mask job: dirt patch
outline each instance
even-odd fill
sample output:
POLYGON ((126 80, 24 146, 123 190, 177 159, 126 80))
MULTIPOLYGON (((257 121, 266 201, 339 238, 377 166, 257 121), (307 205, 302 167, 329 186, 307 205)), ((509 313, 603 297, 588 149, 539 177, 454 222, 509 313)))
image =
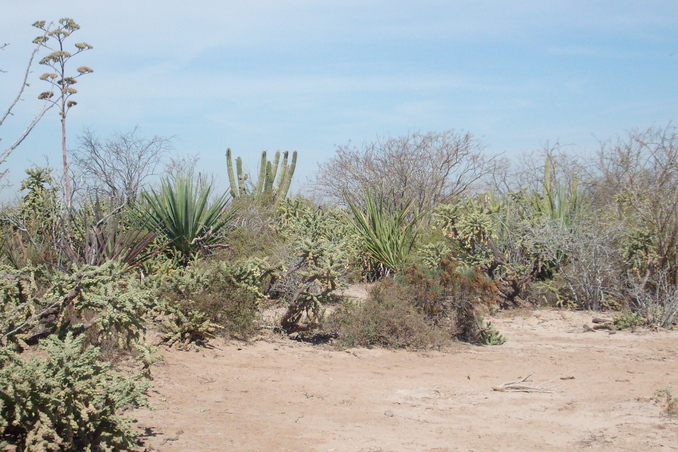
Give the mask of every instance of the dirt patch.
POLYGON ((173 451, 435 451, 580 450, 623 451, 678 450, 678 419, 666 415, 654 393, 672 386, 678 395, 678 331, 623 331, 612 334, 607 331, 584 332, 583 325, 591 322, 592 313, 544 310, 497 317, 490 320, 509 341, 502 346, 480 347, 461 344, 447 351, 417 352, 357 349, 339 351, 273 337, 245 344, 213 342, 213 348, 194 351, 163 350, 164 360, 154 368, 155 386, 150 397, 155 410, 135 410, 148 450, 173 451), (492 388, 532 373, 530 385, 542 385, 548 392, 495 392, 492 388))

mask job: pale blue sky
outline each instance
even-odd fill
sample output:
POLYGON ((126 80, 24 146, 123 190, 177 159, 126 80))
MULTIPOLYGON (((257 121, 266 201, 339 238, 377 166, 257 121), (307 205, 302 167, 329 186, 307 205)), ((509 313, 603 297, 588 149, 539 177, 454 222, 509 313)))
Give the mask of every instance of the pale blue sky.
MULTIPOLYGON (((74 67, 87 64, 96 72, 80 79, 77 106, 68 114, 69 146, 75 146, 84 126, 104 137, 139 126, 141 135, 173 136, 176 154, 200 154, 199 168, 220 178, 226 190, 225 148, 230 147, 254 172, 261 150, 299 150, 297 185, 314 175, 318 164, 332 157, 337 146, 418 131, 466 130, 482 140, 488 153, 512 156, 558 141, 580 152, 594 152, 598 142, 631 129, 665 124, 678 118, 678 2, 606 0, 432 1, 335 1, 97 0, 0 0, 0 43, 11 43, 0 55, 0 67, 9 73, 0 74, 0 108, 4 110, 15 93, 37 30, 30 26, 35 21, 71 17, 82 26, 71 43, 85 41, 95 48, 73 59, 74 67)), ((27 166, 44 163, 45 154, 56 169, 60 166, 60 133, 57 112, 52 110, 10 159, 11 181, 20 181, 27 166)), ((0 147, 7 145, 40 106, 35 98, 45 83, 36 79, 44 70, 35 66, 32 87, 12 118, 0 130, 0 147)))

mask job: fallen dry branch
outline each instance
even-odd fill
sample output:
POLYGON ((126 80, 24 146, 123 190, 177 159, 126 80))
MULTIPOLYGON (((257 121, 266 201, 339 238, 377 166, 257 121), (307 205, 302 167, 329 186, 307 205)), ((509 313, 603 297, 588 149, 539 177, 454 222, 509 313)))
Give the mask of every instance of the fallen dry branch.
POLYGON ((504 383, 499 386, 491 388, 495 391, 502 392, 515 392, 538 393, 553 393, 555 388, 556 387, 548 387, 548 384, 559 378, 559 377, 540 384, 535 386, 526 384, 533 381, 529 379, 533 374, 532 372, 525 377, 514 381, 504 383))
POLYGON ((597 330, 608 330, 613 334, 617 329, 611 319, 599 318, 592 318, 593 327, 585 324, 583 327, 584 332, 594 332, 597 330))
POLYGON ((592 323, 599 324, 609 324, 613 323, 613 319, 601 318, 596 317, 592 319, 592 323))

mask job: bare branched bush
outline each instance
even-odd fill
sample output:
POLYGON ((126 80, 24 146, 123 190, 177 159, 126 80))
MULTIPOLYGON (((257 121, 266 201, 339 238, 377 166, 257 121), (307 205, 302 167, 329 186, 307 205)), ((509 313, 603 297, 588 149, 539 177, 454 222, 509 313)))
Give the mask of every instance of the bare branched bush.
MULTIPOLYGON (((0 165, 4 164, 12 153, 25 139, 31 132, 44 115, 53 105, 48 99, 43 101, 42 107, 38 112, 26 126, 22 132, 15 138, 13 142, 9 143, 5 149, 0 148, 0 165)), ((13 111, 22 99, 25 90, 29 85, 28 80, 34 60, 42 45, 37 43, 29 57, 21 83, 17 90, 17 95, 9 104, 6 110, 0 117, 0 127, 4 124, 6 120, 14 115, 13 111)), ((0 180, 6 175, 7 170, 0 171, 0 180)), ((4 50, 9 44, 3 44, 0 48, 0 50, 4 50)), ((8 71, 0 69, 0 73, 4 73, 8 71)), ((47 31, 42 37, 46 37, 47 31)), ((1 142, 3 137, 0 137, 1 142)))
POLYGON ((674 126, 653 127, 643 131, 634 131, 612 143, 604 143, 599 155, 597 180, 593 188, 593 197, 597 205, 607 207, 606 213, 627 224, 627 230, 622 248, 630 270, 643 280, 650 280, 660 272, 666 272, 670 282, 675 285, 678 281, 678 132, 674 126))
POLYGON ((569 238, 563 248, 564 254, 563 261, 558 269, 568 285, 577 307, 596 310, 607 308, 619 307, 616 302, 621 298, 621 289, 623 282, 621 257, 612 240, 614 236, 614 226, 606 227, 599 224, 591 227, 582 226, 568 231, 569 238))
POLYGON ((80 137, 80 144, 73 155, 75 172, 84 179, 84 187, 89 195, 96 194, 107 199, 123 202, 127 200, 135 200, 142 185, 149 177, 158 174, 158 169, 171 148, 171 139, 155 136, 149 139, 138 136, 136 127, 131 132, 118 134, 108 139, 100 139, 90 130, 86 130, 84 135, 80 137))
POLYGON ((608 225, 593 221, 579 221, 575 224, 567 225, 561 220, 543 217, 540 221, 524 223, 513 229, 507 228, 509 232, 501 249, 508 249, 510 261, 518 263, 530 256, 539 256, 541 270, 535 279, 544 281, 553 290, 562 284, 564 288, 560 295, 559 305, 594 310, 615 307, 622 296, 622 290, 625 280, 620 254, 614 240, 620 228, 615 224, 608 225), (527 249, 519 250, 527 244, 527 249), (508 246, 512 242, 516 246, 508 246))
POLYGON ((516 159, 512 160, 508 166, 491 174, 491 190, 499 194, 521 191, 542 193, 545 186, 563 187, 569 192, 577 191, 577 186, 586 180, 587 173, 586 168, 589 163, 576 156, 567 152, 567 147, 557 142, 553 144, 547 143, 541 148, 533 152, 526 152, 516 159))
POLYGON ((385 193, 394 208, 400 205, 403 199, 412 200, 422 209, 427 209, 460 195, 491 171, 495 159, 484 156, 482 144, 470 134, 451 130, 440 133, 433 132, 422 134, 417 132, 396 138, 381 139, 358 148, 350 144, 338 147, 336 156, 325 164, 321 164, 315 186, 318 194, 344 205, 349 199, 362 205, 361 196, 364 190, 385 193))
POLYGON ((678 316, 678 287, 670 282, 667 272, 662 272, 652 281, 644 281, 632 280, 629 289, 630 302, 632 310, 641 314, 645 319, 649 325, 665 328, 669 328, 673 326, 678 316))

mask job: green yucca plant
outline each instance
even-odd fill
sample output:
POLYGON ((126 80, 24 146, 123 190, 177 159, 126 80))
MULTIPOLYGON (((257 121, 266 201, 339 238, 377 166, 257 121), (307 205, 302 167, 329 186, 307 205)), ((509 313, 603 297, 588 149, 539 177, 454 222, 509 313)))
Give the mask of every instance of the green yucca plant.
POLYGON ((360 238, 362 248, 366 255, 383 265, 386 269, 386 274, 399 271, 412 250, 418 235, 418 227, 421 216, 413 211, 413 199, 394 210, 390 208, 384 196, 366 190, 363 195, 364 207, 359 207, 354 201, 349 201, 349 205, 352 215, 351 220, 360 238))
POLYGON ((210 183, 203 181, 194 182, 191 178, 177 178, 176 180, 162 179, 160 190, 142 191, 143 204, 137 208, 142 219, 147 219, 152 227, 166 235, 170 241, 169 246, 180 254, 183 262, 187 262, 198 253, 205 250, 216 246, 221 239, 220 233, 231 221, 235 213, 233 208, 228 209, 229 199, 226 194, 219 196, 215 199, 211 200, 212 187, 210 183))

